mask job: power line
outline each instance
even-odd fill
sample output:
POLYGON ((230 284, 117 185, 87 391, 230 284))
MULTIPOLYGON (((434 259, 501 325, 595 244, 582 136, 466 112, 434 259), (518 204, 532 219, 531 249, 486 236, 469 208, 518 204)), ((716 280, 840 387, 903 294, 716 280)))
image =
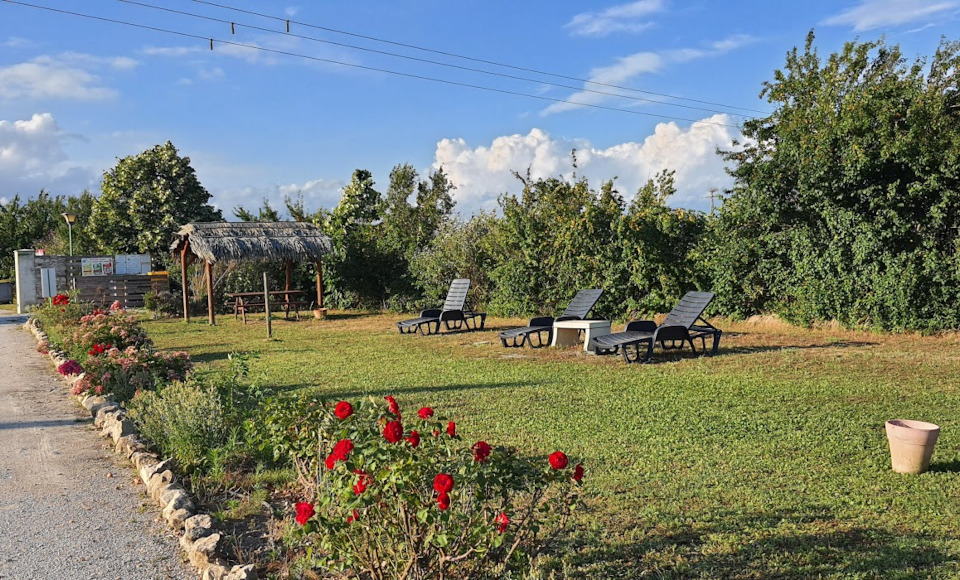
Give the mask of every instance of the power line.
POLYGON ((244 23, 231 21, 132 0, 118 0, 124 3, 184 16, 229 25, 233 34, 236 26, 273 34, 277 34, 310 41, 424 63, 505 78, 543 84, 556 87, 602 95, 629 99, 637 101, 721 114, 729 114, 739 117, 745 116, 725 111, 659 100, 636 97, 622 94, 568 85, 526 77, 496 72, 428 59, 421 58, 318 38, 294 33, 286 32, 244 23))
POLYGON ((731 128, 739 128, 735 125, 658 114, 588 103, 577 102, 556 98, 443 79, 346 62, 286 51, 220 39, 148 25, 29 3, 17 0, 2 0, 7 3, 72 16, 189 38, 209 42, 212 51, 215 42, 220 44, 309 60, 421 80, 497 93, 536 99, 550 102, 588 107, 603 110, 674 120, 679 120, 731 128))
POLYGON ((767 115, 767 111, 690 98, 596 81, 530 68, 443 51, 342 30, 274 16, 205 0, 192 0, 197 3, 277 21, 306 27, 411 49, 516 70, 601 86, 691 102, 767 115))

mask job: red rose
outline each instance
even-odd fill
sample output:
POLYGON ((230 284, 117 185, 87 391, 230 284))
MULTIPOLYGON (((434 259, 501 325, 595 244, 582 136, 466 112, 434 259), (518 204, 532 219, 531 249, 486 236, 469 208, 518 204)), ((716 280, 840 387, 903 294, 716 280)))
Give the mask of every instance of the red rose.
POLYGON ((449 507, 450 501, 449 495, 446 493, 440 493, 437 499, 439 510, 445 510, 449 507))
POLYGON ((474 455, 474 460, 478 462, 486 462, 490 454, 491 450, 491 446, 484 441, 479 441, 473 445, 472 448, 474 455))
POLYGON ((352 514, 347 517, 346 522, 348 524, 358 520, 360 516, 358 512, 355 508, 352 512, 352 514))
POLYGON ((338 460, 345 461, 348 459, 349 454, 354 448, 353 442, 349 439, 341 439, 334 447, 332 453, 338 460))
POLYGON ((363 493, 367 489, 369 481, 369 475, 361 471, 356 470, 353 472, 359 475, 358 479, 353 488, 355 495, 359 495, 363 493))
POLYGON ((584 473, 583 467, 581 464, 577 464, 574 470, 574 474, 572 476, 573 480, 578 482, 582 480, 584 473))
POLYGON ((549 456, 549 462, 551 466, 554 470, 559 470, 565 468, 568 464, 568 458, 562 451, 557 451, 549 456))
POLYGON ((390 421, 385 426, 383 430, 383 435, 386 440, 391 443, 398 443, 403 437, 403 429, 400 421, 390 421))
POLYGON ((350 403, 345 401, 340 401, 336 406, 335 410, 335 414, 341 421, 353 414, 353 408, 350 403))
POLYGON ((429 407, 423 407, 418 410, 418 416, 423 419, 428 419, 434 415, 434 410, 429 407))
POLYGON ((497 530, 501 533, 505 532, 510 522, 509 517, 505 513, 501 512, 494 520, 497 525, 497 530))
POLYGON ((400 418, 400 410, 398 405, 394 397, 388 395, 384 398, 388 403, 388 407, 390 412, 400 418))
POLYGON ((335 468, 337 459, 332 453, 326 458, 325 463, 327 469, 332 470, 335 468))
POLYGON ((433 485, 435 491, 442 494, 448 493, 453 490, 454 482, 453 478, 451 475, 444 473, 440 473, 435 476, 435 479, 433 485))
POLYGON ((409 436, 405 437, 405 440, 410 443, 411 446, 415 448, 420 444, 420 438, 419 434, 416 430, 412 430, 409 436))
POLYGON ((302 526, 306 525, 309 519, 315 515, 315 510, 313 504, 306 502, 298 502, 295 507, 297 512, 296 521, 302 526))
POLYGON ((434 437, 436 437, 440 435, 440 431, 438 430, 434 430, 432 433, 434 437))
POLYGON ((452 437, 456 436, 456 426, 454 422, 450 421, 447 426, 446 430, 448 435, 452 437))

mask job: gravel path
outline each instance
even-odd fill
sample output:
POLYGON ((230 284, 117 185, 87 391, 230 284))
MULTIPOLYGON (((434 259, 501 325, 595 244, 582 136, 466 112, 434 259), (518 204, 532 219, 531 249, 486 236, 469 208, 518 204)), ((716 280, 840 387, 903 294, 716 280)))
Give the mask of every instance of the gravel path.
POLYGON ((0 311, 0 579, 20 580, 161 579, 196 579, 198 574, 181 562, 179 546, 175 537, 159 525, 157 508, 142 495, 132 466, 108 450, 93 428, 88 414, 74 402, 47 357, 35 352, 36 343, 32 335, 21 327, 26 318, 0 311))

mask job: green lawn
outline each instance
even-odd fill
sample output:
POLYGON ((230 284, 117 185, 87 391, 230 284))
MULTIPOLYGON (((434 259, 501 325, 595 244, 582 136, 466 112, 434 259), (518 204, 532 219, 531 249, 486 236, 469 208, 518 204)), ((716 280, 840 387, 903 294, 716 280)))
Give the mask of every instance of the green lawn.
POLYGON ((335 399, 394 394, 404 408, 430 405, 456 420, 461 436, 520 447, 541 455, 561 449, 586 465, 585 492, 587 509, 578 514, 571 536, 555 548, 557 568, 573 577, 875 578, 960 577, 960 439, 956 435, 960 413, 960 335, 892 336, 834 330, 803 330, 773 322, 717 324, 726 331, 719 357, 659 357, 656 365, 625 365, 620 358, 587 356, 577 349, 502 349, 494 331, 520 321, 491 320, 488 331, 427 337, 398 335, 394 323, 399 317, 341 314, 328 321, 274 322, 274 340, 267 340, 263 319, 245 326, 227 316, 211 328, 203 318, 187 325, 177 320, 147 321, 145 326, 160 348, 188 350, 201 367, 223 365, 231 351, 255 353, 251 371, 265 384, 281 389, 310 389, 335 399), (930 472, 916 477, 891 472, 883 422, 894 417, 936 422, 943 428, 930 472))

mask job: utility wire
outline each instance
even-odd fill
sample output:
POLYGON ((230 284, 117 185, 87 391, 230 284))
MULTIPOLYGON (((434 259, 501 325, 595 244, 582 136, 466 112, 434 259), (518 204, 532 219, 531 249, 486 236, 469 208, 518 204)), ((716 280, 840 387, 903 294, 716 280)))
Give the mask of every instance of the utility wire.
POLYGON ((768 111, 702 100, 607 83, 530 68, 448 52, 361 34, 279 17, 205 0, 192 0, 197 3, 277 21, 344 35, 416 50, 510 69, 596 85, 680 100, 768 115, 768 111))
POLYGON ((530 98, 557 103, 589 107, 597 109, 646 116, 734 128, 739 128, 734 125, 659 114, 594 104, 577 102, 556 98, 460 82, 345 62, 308 55, 220 39, 148 25, 88 14, 15 0, 2 0, 6 3, 82 18, 115 24, 209 42, 212 50, 214 42, 221 44, 303 59, 399 76, 497 93, 530 98))
POLYGON ((574 86, 526 77, 513 75, 412 56, 354 45, 257 26, 198 14, 132 0, 118 0, 124 3, 184 16, 229 25, 233 32, 237 26, 268 33, 282 35, 304 40, 341 47, 434 65, 510 79, 536 83, 583 92, 629 99, 637 101, 721 114, 728 114, 739 117, 746 116, 725 111, 653 99, 637 97, 629 95, 574 86))

